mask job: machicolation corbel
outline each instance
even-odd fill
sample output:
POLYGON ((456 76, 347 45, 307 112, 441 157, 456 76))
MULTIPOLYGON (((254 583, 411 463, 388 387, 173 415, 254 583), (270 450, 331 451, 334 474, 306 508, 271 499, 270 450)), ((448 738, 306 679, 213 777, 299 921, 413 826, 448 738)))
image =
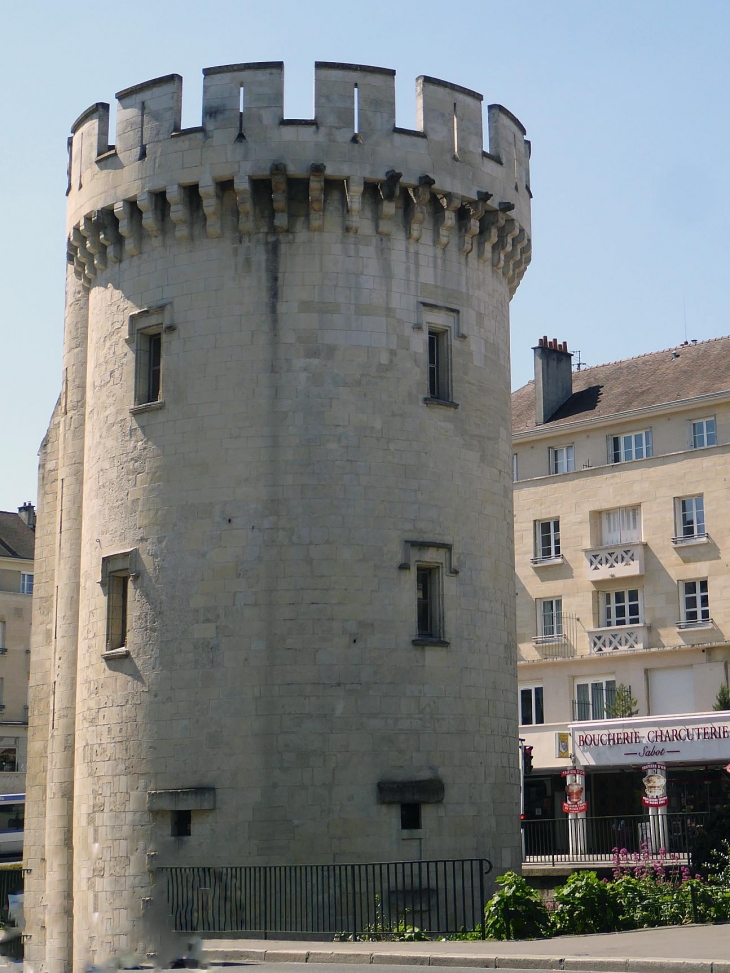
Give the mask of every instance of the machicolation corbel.
POLYGON ((214 181, 210 172, 206 170, 200 180, 199 185, 199 191, 206 220, 206 231, 209 238, 218 238, 222 236, 221 217, 221 203, 219 190, 217 185, 214 181))
POLYGON ((363 191, 364 191, 364 178, 354 176, 347 179, 345 183, 347 206, 346 222, 345 226, 346 232, 353 233, 358 233, 363 191))
POLYGON ((170 206, 170 218, 175 226, 175 237, 178 241, 185 242, 190 240, 191 236, 189 201, 185 187, 178 184, 166 187, 167 200, 170 206))
POLYGON ((234 178, 234 189, 236 196, 238 212, 238 224, 239 234, 248 235, 252 233, 254 229, 254 216, 249 177, 237 175, 234 178))
POLYGON ((325 165, 322 163, 313 163, 310 167, 309 190, 309 229, 312 231, 322 231, 324 224, 324 183, 325 165))
POLYGON ((379 189, 381 197, 380 214, 377 232, 382 236, 392 236, 393 226, 392 222, 396 207, 396 203, 400 193, 400 181, 403 174, 391 168, 386 173, 384 181, 379 183, 379 189))
POLYGON ((447 247, 454 227, 456 222, 456 214, 462 204, 462 198, 460 194, 454 193, 446 193, 444 194, 439 194, 438 198, 443 208, 443 212, 439 229, 439 233, 438 246, 443 249, 447 247))
POLYGON ((124 248, 127 255, 134 256, 140 254, 140 247, 139 230, 135 217, 136 203, 131 200, 123 200, 114 204, 114 214, 117 218, 119 232, 124 241, 124 248))
POLYGON ((426 218, 427 210, 431 197, 431 188, 436 181, 428 175, 421 175, 418 186, 408 190, 413 203, 408 230, 408 239, 412 242, 418 242, 421 238, 423 224, 426 218))
POLYGON ((272 203, 274 214, 273 224, 275 232, 287 232, 289 228, 288 223, 288 190, 286 166, 282 163, 273 163, 270 168, 271 180, 272 203))

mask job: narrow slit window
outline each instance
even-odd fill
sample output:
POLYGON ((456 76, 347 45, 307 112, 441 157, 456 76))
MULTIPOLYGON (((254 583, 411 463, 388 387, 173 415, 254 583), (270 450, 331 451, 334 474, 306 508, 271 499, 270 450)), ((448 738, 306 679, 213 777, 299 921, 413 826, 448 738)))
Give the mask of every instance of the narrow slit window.
POLYGON ((243 124, 245 105, 245 87, 242 83, 239 88, 239 114, 238 137, 239 140, 244 138, 243 124))
POLYGON ((129 576, 128 572, 117 572, 109 575, 108 584, 107 621, 107 648, 112 650, 126 647, 127 637, 128 613, 128 590, 129 576))
POLYGON ((160 327, 153 330, 139 331, 137 335, 137 382, 136 405, 143 405, 159 401, 161 396, 162 333, 160 327))
POLYGON ((419 566, 416 573, 417 591, 417 637, 424 639, 438 639, 442 637, 441 624, 439 567, 433 566, 419 566))
POLYGON ((457 103, 453 103, 453 153, 455 158, 458 159, 458 124, 457 103))
POLYGON ((450 400, 451 394, 450 384, 449 351, 449 335, 447 331, 441 330, 429 330, 428 335, 428 393, 430 398, 446 401, 450 400))
POLYGON ((359 114, 359 88, 357 83, 355 82, 353 92, 353 125, 354 135, 356 136, 360 134, 359 114))

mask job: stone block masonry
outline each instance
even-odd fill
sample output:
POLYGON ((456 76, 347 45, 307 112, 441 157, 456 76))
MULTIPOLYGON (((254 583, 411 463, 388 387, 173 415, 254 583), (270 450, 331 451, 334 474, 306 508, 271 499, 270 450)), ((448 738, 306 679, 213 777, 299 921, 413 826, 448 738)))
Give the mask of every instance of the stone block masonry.
POLYGON ((39 600, 34 621, 26 844, 28 961, 39 970, 63 973, 117 950, 166 961, 158 864, 259 864, 488 857, 501 869, 519 865, 512 541, 508 305, 530 259, 529 147, 521 124, 502 106, 489 106, 489 152, 483 151, 481 95, 425 76, 417 81, 419 131, 395 126, 394 71, 322 62, 315 66, 315 119, 283 119, 283 66, 272 62, 206 69, 201 128, 180 130, 182 81, 173 75, 120 91, 115 144, 109 143, 109 106, 99 102, 77 119, 69 142, 68 277, 63 387, 41 455, 39 600), (439 798, 421 804, 421 829, 401 829, 400 805, 378 800, 378 785, 438 781, 439 798))

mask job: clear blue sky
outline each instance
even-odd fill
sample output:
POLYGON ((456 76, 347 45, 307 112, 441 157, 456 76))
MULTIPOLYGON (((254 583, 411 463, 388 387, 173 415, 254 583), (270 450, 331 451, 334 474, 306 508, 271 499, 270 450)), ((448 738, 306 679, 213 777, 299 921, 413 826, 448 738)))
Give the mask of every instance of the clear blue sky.
POLYGON ((591 365, 681 343, 730 333, 727 316, 730 127, 728 123, 730 4, 725 0, 536 0, 396 3, 373 0, 364 3, 225 0, 127 0, 123 3, 74 5, 27 0, 4 9, 0 57, 0 177, 3 223, 0 239, 0 509, 11 509, 36 495, 36 454, 59 390, 64 295, 66 142, 70 124, 91 102, 108 101, 123 87, 174 71, 184 76, 183 125, 200 124, 201 68, 217 64, 274 59, 286 61, 286 114, 311 118, 314 60, 368 63, 397 69, 398 125, 415 127, 414 80, 420 73, 440 77, 483 92, 486 103, 501 102, 522 120, 532 141, 533 262, 512 304, 513 385, 518 387, 531 377, 533 344, 542 333, 566 341, 591 365))

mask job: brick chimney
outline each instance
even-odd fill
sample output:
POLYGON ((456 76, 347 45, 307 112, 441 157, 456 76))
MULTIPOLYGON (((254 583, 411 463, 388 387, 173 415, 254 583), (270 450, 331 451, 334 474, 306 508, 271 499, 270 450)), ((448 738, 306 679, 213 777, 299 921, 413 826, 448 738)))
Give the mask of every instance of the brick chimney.
POLYGON ((18 508, 18 515, 30 529, 35 530, 36 520, 36 513, 34 505, 28 500, 24 505, 18 508))
POLYGON ((560 407, 572 395, 572 355, 568 350, 566 341, 561 343, 554 339, 549 340, 546 336, 539 339, 538 346, 534 347, 535 390, 536 410, 536 424, 542 424, 548 421, 560 407))

